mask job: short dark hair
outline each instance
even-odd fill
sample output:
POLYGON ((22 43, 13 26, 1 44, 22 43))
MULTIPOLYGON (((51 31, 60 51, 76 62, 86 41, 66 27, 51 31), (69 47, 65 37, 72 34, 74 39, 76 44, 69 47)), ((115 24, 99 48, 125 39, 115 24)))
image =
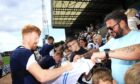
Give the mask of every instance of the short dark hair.
POLYGON ((51 36, 47 36, 49 37, 46 39, 50 40, 54 40, 55 39, 51 36))
POLYGON ((86 37, 82 37, 78 40, 80 41, 81 40, 85 42, 86 43, 86 47, 88 43, 86 37))
POLYGON ((73 37, 67 37, 66 42, 67 45, 68 43, 74 41, 72 40, 76 40, 77 42, 77 38, 73 37))
POLYGON ((114 19, 116 21, 124 20, 126 23, 127 25, 127 16, 122 12, 118 10, 117 10, 115 11, 114 11, 110 13, 105 17, 104 22, 109 21, 107 20, 114 19))

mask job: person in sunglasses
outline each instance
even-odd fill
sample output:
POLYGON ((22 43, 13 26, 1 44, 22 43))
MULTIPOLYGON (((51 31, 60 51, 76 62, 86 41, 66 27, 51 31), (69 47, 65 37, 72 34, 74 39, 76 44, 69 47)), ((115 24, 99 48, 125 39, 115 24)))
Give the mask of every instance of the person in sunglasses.
POLYGON ((105 22, 108 30, 113 38, 112 38, 103 46, 99 48, 99 51, 104 51, 102 52, 93 53, 91 59, 92 61, 96 61, 97 57, 99 59, 111 58, 112 63, 111 65, 112 69, 112 73, 113 77, 117 82, 117 84, 124 84, 124 77, 125 73, 129 67, 130 67, 134 64, 139 60, 140 60, 140 56, 139 55, 129 54, 131 53, 135 53, 135 48, 134 46, 130 48, 129 47, 124 49, 124 51, 122 48, 122 51, 118 51, 110 53, 108 49, 113 50, 125 47, 136 44, 140 44, 140 39, 138 39, 138 36, 140 36, 140 32, 138 31, 134 31, 129 29, 127 21, 127 16, 123 13, 119 11, 115 11, 109 14, 105 17, 105 22))
POLYGON ((79 57, 91 58, 92 61, 98 63, 100 61, 107 59, 111 59, 112 63, 111 62, 111 67, 113 79, 115 79, 117 83, 118 84, 124 84, 124 77, 125 73, 128 69, 130 67, 136 63, 140 60, 140 39, 137 38, 140 36, 140 32, 139 31, 135 31, 131 30, 128 26, 127 17, 124 13, 117 10, 118 11, 114 11, 107 15, 104 20, 106 24, 108 31, 112 37, 106 44, 98 49, 93 49, 82 55, 79 57))

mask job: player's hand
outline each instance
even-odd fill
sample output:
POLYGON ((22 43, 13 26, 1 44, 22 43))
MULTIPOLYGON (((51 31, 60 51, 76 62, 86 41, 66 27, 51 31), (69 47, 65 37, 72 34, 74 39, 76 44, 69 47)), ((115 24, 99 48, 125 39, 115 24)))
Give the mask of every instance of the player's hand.
POLYGON ((98 63, 105 59, 105 52, 94 52, 91 57, 91 59, 94 63, 98 63))

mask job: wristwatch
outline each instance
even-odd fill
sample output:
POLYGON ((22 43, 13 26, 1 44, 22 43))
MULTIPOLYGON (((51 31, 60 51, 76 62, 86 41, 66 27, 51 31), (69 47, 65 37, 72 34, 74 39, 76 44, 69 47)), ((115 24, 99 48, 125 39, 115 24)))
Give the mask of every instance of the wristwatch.
POLYGON ((109 53, 110 49, 104 49, 106 57, 107 60, 109 57, 109 53))

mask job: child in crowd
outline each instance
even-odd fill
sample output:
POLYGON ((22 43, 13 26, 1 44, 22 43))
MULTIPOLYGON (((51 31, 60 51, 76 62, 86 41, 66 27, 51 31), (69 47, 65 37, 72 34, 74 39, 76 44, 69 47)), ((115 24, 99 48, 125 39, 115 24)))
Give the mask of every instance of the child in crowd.
POLYGON ((116 84, 116 83, 115 79, 114 81, 112 75, 110 70, 106 68, 103 68, 99 67, 101 68, 96 68, 93 72, 92 80, 92 84, 116 84))
POLYGON ((140 84, 140 62, 135 64, 130 68, 129 68, 125 75, 125 79, 124 77, 125 81, 125 84, 140 84))

